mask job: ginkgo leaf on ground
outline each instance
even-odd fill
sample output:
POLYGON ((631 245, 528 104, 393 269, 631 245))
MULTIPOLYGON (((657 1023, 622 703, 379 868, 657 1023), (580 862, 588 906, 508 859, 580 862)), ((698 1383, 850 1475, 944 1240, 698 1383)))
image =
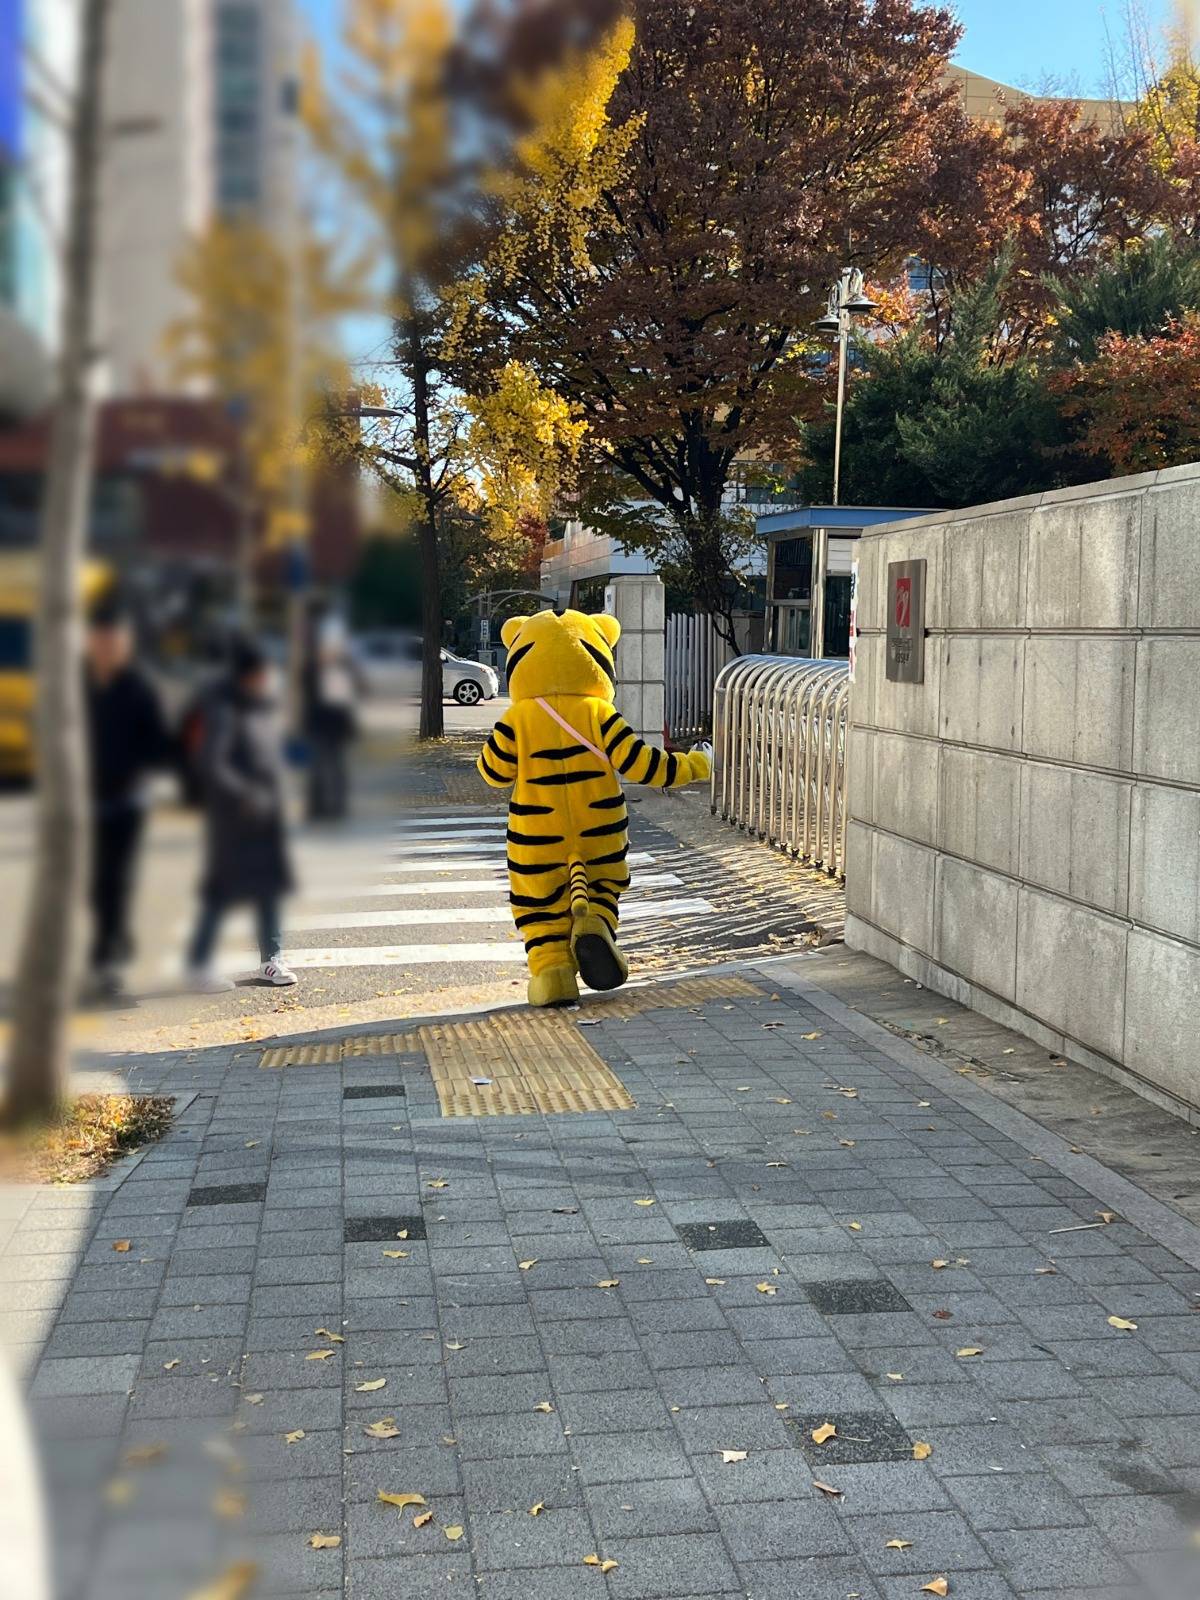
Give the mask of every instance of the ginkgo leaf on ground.
POLYGON ((749 1452, 742 1450, 733 1450, 731 1449, 722 1451, 722 1460, 724 1464, 730 1464, 746 1460, 749 1452))
POLYGON ((709 1277, 704 1280, 707 1286, 724 1286, 728 1280, 713 1277, 709 1277))
POLYGON ((382 1253, 386 1258, 393 1259, 407 1259, 409 1256, 409 1252, 397 1250, 384 1249, 382 1253))
POLYGON ((237 1561, 211 1583, 191 1592, 186 1600, 248 1600, 252 1587, 260 1573, 256 1563, 249 1561, 237 1561))
POLYGON ((968 1346, 960 1348, 956 1352, 956 1357, 963 1359, 979 1356, 983 1353, 982 1347, 968 1346))
POLYGON ((397 1426, 394 1417, 389 1416, 381 1419, 364 1427, 363 1431, 367 1436, 380 1439, 388 1439, 400 1436, 400 1430, 397 1426))
POLYGON ((811 1437, 814 1443, 821 1445, 838 1435, 836 1425, 830 1422, 826 1422, 811 1431, 811 1437))
POLYGON ((417 1513, 413 1518, 413 1528, 420 1528, 429 1524, 433 1519, 433 1512, 427 1509, 426 1511, 417 1513))
POLYGON ((336 1343, 345 1343, 345 1337, 324 1327, 320 1327, 315 1330, 315 1335, 326 1337, 336 1343))
POLYGON ((913 1444, 912 1454, 914 1459, 918 1461, 928 1459, 932 1454, 932 1446, 923 1441, 918 1441, 913 1444))
POLYGON ((180 1365, 180 1358, 176 1358, 167 1362, 163 1363, 163 1369, 168 1371, 172 1370, 180 1365))
POLYGON ((656 1201, 654 1197, 645 1197, 634 1200, 634 1204, 640 1207, 651 1207, 655 1205, 656 1201))
POLYGON ((1114 1315, 1107 1318, 1108 1325, 1116 1329, 1128 1331, 1137 1331, 1138 1325, 1136 1322, 1114 1315))
POLYGON ((407 1492, 393 1492, 378 1490, 377 1495, 378 1502, 394 1506, 402 1510, 409 1506, 417 1506, 424 1507, 427 1503, 425 1498, 422 1494, 407 1492))
POLYGON ((325 1349, 321 1349, 307 1354, 305 1359, 311 1361, 324 1360, 332 1358, 335 1353, 333 1350, 325 1349))
POLYGON ((777 1286, 765 1282, 761 1282, 755 1285, 757 1292, 762 1294, 774 1296, 777 1292, 777 1286))
POLYGON ((464 1533, 464 1528, 460 1525, 450 1525, 445 1527, 443 1531, 446 1538, 451 1542, 455 1542, 461 1539, 464 1533))
POLYGON ((857 1232, 862 1231, 862 1224, 857 1221, 853 1221, 848 1224, 850 1231, 855 1231, 857 1232))
POLYGON ((948 1595, 949 1589, 948 1579, 944 1576, 940 1576, 921 1586, 922 1592, 928 1592, 939 1597, 944 1597, 948 1595))
POLYGON ((539 1501, 530 1507, 528 1514, 532 1517, 536 1517, 541 1513, 544 1508, 544 1502, 539 1501))
POLYGON ((308 1542, 313 1549, 330 1549, 339 1547, 342 1541, 340 1535, 315 1533, 309 1537, 308 1542))
POLYGON ((128 1253, 131 1248, 131 1241, 127 1239, 114 1241, 112 1245, 112 1251, 119 1253, 128 1253))
POLYGON ((285 1442, 290 1445, 299 1442, 304 1439, 306 1435, 303 1429, 297 1429, 284 1434, 285 1442))
POLYGON ((530 1271, 538 1262, 538 1258, 530 1258, 518 1263, 520 1271, 530 1271))
POLYGON ((374 1392, 385 1386, 387 1381, 385 1377, 379 1379, 364 1381, 363 1383, 356 1385, 356 1392, 374 1392))
POLYGON ((898 1550, 902 1551, 911 1548, 911 1542, 900 1538, 894 1538, 886 1542, 885 1548, 898 1550))
POLYGON ((619 1564, 611 1558, 602 1559, 597 1553, 583 1557, 583 1564, 597 1567, 603 1574, 615 1569, 619 1564))
POLYGON ((601 1280, 597 1282, 596 1287, 603 1289, 610 1289, 618 1286, 620 1280, 615 1278, 608 1280, 601 1280))
POLYGON ((533 1409, 538 1412, 549 1414, 554 1412, 554 1408, 551 1402, 545 1400, 534 1405, 533 1409))
POLYGON ((813 1480, 813 1487, 827 1495, 834 1497, 840 1497, 844 1494, 842 1490, 819 1480, 813 1480))

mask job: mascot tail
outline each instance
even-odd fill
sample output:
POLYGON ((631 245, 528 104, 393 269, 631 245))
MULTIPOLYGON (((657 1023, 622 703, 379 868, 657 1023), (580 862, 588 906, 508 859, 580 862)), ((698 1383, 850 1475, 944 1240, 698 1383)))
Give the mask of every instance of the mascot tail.
POLYGON ((590 909, 588 880, 585 866, 579 860, 572 860, 569 865, 569 882, 570 906, 573 922, 587 917, 590 909))
POLYGON ((628 965, 616 944, 608 922, 591 906, 586 868, 581 862, 572 860, 569 867, 569 888, 572 925, 571 947, 581 976, 590 989, 609 990, 621 986, 628 977, 628 965))

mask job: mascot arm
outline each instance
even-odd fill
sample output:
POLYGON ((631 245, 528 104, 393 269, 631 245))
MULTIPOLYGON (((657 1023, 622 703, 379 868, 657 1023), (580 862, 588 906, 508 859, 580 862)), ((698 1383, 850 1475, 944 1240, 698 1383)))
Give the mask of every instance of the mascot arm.
POLYGON ((710 774, 710 760, 702 750, 683 753, 668 752, 648 744, 635 734, 621 714, 610 705, 600 708, 599 730, 605 752, 618 774, 628 781, 655 787, 672 788, 708 778, 710 774))
POLYGON ((489 786, 499 788, 512 786, 517 774, 517 754, 515 733, 511 727, 501 719, 495 725, 478 757, 476 765, 480 775, 489 786))

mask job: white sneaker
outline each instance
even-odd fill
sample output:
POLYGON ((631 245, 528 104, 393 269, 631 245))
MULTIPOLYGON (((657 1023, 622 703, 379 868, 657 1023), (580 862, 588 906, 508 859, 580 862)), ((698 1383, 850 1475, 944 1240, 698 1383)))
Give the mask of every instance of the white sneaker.
POLYGON ((296 973, 288 967, 282 957, 276 957, 262 964, 259 970, 259 979, 275 986, 294 986, 298 981, 296 973))
POLYGON ((185 983, 189 992, 200 994, 216 994, 233 991, 237 987, 232 979, 208 969, 189 969, 185 974, 185 983))

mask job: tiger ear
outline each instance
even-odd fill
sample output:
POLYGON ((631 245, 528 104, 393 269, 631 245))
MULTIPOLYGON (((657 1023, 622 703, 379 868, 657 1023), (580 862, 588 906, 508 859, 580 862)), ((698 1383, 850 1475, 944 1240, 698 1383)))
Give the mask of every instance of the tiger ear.
POLYGON ((511 617, 504 622, 501 628, 501 640, 506 649, 511 647, 519 635, 528 617, 511 617))
POLYGON ((620 636, 621 628, 617 618, 608 614, 597 614, 593 618, 594 625, 611 649, 615 646, 620 636))

